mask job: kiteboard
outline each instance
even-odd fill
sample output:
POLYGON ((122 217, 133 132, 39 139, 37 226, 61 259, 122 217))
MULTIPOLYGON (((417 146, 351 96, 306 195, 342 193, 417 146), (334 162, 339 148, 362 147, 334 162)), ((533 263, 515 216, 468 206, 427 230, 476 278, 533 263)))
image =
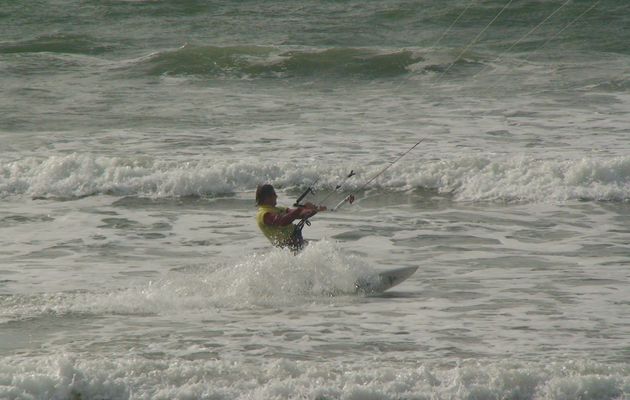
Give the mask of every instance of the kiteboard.
POLYGON ((380 272, 358 279, 355 283, 356 292, 360 294, 365 294, 369 295, 381 293, 403 282, 415 273, 418 268, 416 265, 411 267, 404 267, 380 272))

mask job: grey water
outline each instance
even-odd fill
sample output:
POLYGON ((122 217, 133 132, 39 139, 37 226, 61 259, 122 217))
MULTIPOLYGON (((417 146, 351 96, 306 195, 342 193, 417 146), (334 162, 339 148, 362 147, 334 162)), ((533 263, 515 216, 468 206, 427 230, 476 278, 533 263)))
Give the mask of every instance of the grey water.
POLYGON ((628 291, 630 284, 630 180, 629 5, 621 1, 345 1, 341 2, 169 1, 65 1, 3 2, 0 16, 0 399, 491 399, 624 399, 630 391, 628 291), (314 217, 305 234, 312 244, 298 255, 271 248, 256 228, 254 194, 257 183, 272 182, 286 206, 316 180, 315 192, 308 200, 332 206, 356 190, 357 202, 314 217), (403 266, 420 267, 406 282, 378 296, 355 296, 354 281, 367 274, 403 266), (423 137, 423 143, 364 188, 366 182, 423 137), (352 169, 357 173, 337 193, 333 189, 352 169))

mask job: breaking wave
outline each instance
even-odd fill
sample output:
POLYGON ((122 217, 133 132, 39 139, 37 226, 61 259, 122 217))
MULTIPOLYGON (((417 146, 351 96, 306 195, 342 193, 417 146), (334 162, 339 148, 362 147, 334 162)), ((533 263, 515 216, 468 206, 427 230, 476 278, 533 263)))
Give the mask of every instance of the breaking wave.
POLYGON ((227 359, 203 360, 170 359, 156 360, 125 356, 108 359, 97 357, 80 357, 70 354, 24 358, 10 357, 0 367, 0 396, 4 398, 23 399, 42 398, 65 399, 290 399, 429 399, 437 398, 460 399, 525 399, 558 400, 566 399, 601 400, 623 399, 629 395, 630 379, 628 367, 624 365, 605 365, 587 361, 570 361, 558 363, 523 363, 504 361, 463 361, 453 366, 443 366, 434 362, 400 363, 366 361, 341 364, 334 361, 296 361, 284 359, 274 360, 260 359, 255 362, 227 359))
MULTIPOLYGON (((313 163, 299 166, 286 162, 216 161, 164 161, 146 157, 130 158, 95 156, 87 154, 71 154, 46 158, 29 158, 8 162, 0 162, 0 197, 17 196, 70 199, 96 195, 133 196, 159 198, 169 198, 190 196, 209 197, 252 191, 262 182, 269 182, 282 190, 303 189, 319 177, 318 188, 331 191, 347 172, 328 163, 313 163)), ((392 168, 369 185, 366 190, 408 191, 416 189, 429 189, 452 196, 457 201, 555 202, 577 200, 622 202, 630 200, 630 156, 612 157, 589 157, 563 160, 484 155, 455 157, 450 159, 403 162, 392 168)), ((366 181, 380 170, 380 166, 356 168, 357 176, 346 182, 345 189, 350 192, 361 188, 366 181)))

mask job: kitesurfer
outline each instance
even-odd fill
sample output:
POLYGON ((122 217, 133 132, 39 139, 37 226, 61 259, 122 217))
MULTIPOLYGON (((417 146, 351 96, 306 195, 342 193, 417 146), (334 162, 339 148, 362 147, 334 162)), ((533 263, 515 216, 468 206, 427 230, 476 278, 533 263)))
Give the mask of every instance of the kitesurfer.
POLYGON ((303 224, 293 224, 294 221, 299 220, 306 221, 318 212, 327 210, 322 206, 317 206, 309 202, 294 208, 278 207, 276 192, 271 184, 264 184, 258 186, 256 193, 256 201, 258 208, 256 219, 259 227, 262 232, 270 241, 275 246, 283 248, 288 248, 295 251, 301 250, 305 244, 301 231, 303 224))

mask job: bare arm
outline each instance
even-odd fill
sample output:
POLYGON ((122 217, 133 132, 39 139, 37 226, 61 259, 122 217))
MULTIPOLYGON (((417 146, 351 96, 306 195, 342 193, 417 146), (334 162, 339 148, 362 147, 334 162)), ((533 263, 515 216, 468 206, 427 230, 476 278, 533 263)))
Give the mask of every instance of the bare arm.
POLYGON ((301 209, 296 208, 294 209, 287 209, 287 212, 283 214, 280 214, 269 212, 264 215, 263 220, 266 225, 273 226, 285 226, 291 224, 295 220, 301 218, 301 209))
POLYGON ((310 218, 318 212, 326 210, 326 207, 318 207, 310 203, 306 203, 303 207, 293 208, 289 208, 286 213, 282 214, 273 213, 269 212, 264 215, 263 220, 266 225, 273 226, 285 226, 290 224, 294 221, 298 219, 310 218))

